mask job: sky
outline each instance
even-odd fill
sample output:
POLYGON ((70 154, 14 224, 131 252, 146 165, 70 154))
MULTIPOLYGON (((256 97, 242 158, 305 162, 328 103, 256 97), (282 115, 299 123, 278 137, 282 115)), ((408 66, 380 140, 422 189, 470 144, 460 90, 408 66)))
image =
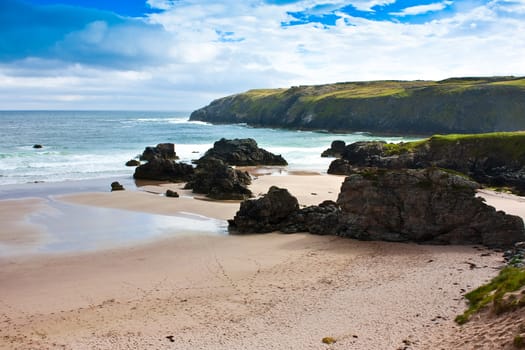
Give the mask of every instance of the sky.
POLYGON ((525 0, 249 0, 0 0, 0 110, 62 109, 71 110, 147 110, 190 111, 203 106, 217 98, 255 88, 271 88, 350 81, 377 80, 435 80, 464 76, 525 76, 525 0))

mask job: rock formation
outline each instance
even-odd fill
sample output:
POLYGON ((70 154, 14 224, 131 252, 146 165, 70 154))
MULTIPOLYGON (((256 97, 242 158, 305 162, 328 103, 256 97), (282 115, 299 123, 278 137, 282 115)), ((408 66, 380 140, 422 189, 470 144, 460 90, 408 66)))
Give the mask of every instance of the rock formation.
POLYGON ((154 159, 165 159, 176 160, 180 158, 176 155, 175 148, 175 144, 171 143, 161 143, 154 147, 146 147, 141 156, 140 155, 140 160, 146 161, 150 161, 154 159))
POLYGON ((175 152, 175 145, 171 143, 163 143, 153 147, 146 147, 139 159, 147 161, 146 163, 138 166, 135 170, 133 177, 137 179, 176 182, 185 182, 190 180, 194 172, 193 166, 189 164, 175 162, 178 158, 175 152))
POLYGON ((508 186, 521 194, 525 194, 525 133, 517 132, 515 133, 499 133, 472 135, 436 135, 428 139, 414 142, 397 144, 388 144, 384 142, 357 142, 346 146, 341 159, 335 160, 330 166, 328 173, 333 174, 347 174, 352 171, 352 167, 377 167, 394 169, 407 168, 418 168, 437 167, 449 169, 463 173, 471 177, 478 182, 492 186, 508 186))
POLYGON ((198 193, 205 194, 212 199, 225 200, 240 200, 249 198, 252 192, 247 188, 251 182, 251 178, 248 173, 234 169, 226 164, 221 159, 208 158, 200 159, 191 179, 187 184, 185 188, 192 189, 194 193, 198 193))
POLYGON ((139 166, 141 165, 140 161, 139 161, 135 159, 132 159, 128 161, 124 164, 129 167, 134 167, 139 166))
POLYGON ((329 157, 340 158, 342 155, 345 149, 346 145, 344 141, 338 140, 336 140, 331 143, 331 147, 328 149, 322 152, 321 157, 329 157))
POLYGON ((111 183, 111 189, 112 193, 114 191, 120 191, 125 190, 124 186, 118 182, 116 181, 111 183))
POLYGON ((394 170, 362 168, 345 179, 336 203, 328 201, 316 206, 299 209, 295 198, 285 190, 274 187, 262 198, 243 202, 238 212, 230 223, 231 231, 240 233, 282 231, 287 232, 306 232, 344 236, 364 240, 377 240, 442 244, 483 244, 490 247, 511 247, 515 242, 525 240, 525 231, 522 219, 516 216, 508 215, 485 204, 481 198, 475 197, 475 191, 480 185, 464 177, 435 168, 412 170, 408 169, 394 170))
POLYGON ((154 158, 147 162, 137 167, 133 176, 136 179, 155 180, 159 181, 180 182, 185 182, 192 178, 194 171, 192 165, 183 163, 179 163, 173 160, 158 158, 154 158))
POLYGON ((375 169, 367 168, 347 177, 342 186, 337 202, 343 213, 342 229, 338 235, 367 240, 408 241, 447 244, 483 244, 490 247, 508 247, 525 238, 525 233, 522 219, 516 216, 508 215, 485 204, 481 198, 475 197, 475 191, 480 185, 459 175, 433 168, 415 170, 407 169, 395 170, 375 169))
POLYGON ((244 166, 267 165, 287 165, 286 160, 280 155, 276 155, 263 149, 258 147, 257 142, 253 139, 249 138, 245 139, 236 139, 230 140, 222 138, 222 139, 214 143, 213 148, 207 151, 203 157, 196 162, 199 163, 210 158, 219 159, 229 165, 244 166))

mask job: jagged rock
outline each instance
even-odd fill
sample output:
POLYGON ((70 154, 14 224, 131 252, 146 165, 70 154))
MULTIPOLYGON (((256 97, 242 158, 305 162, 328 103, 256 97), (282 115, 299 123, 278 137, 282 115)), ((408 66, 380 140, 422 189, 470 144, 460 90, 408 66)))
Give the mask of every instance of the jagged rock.
POLYGON ((193 168, 190 164, 178 163, 173 160, 156 157, 146 163, 137 167, 133 176, 136 179, 141 179, 176 182, 185 182, 191 179, 194 172, 193 168))
POLYGON ((167 197, 178 198, 180 197, 178 193, 175 191, 168 189, 165 194, 166 196, 167 197))
POLYGON ((194 175, 191 180, 187 183, 186 188, 193 189, 193 193, 200 193, 205 194, 210 198, 222 200, 233 200, 246 199, 251 196, 251 192, 247 187, 251 182, 251 178, 248 173, 236 170, 229 166, 219 159, 209 158, 203 159, 201 158, 195 171, 194 175))
POLYGON ((117 183, 116 181, 111 183, 111 191, 120 191, 125 190, 124 186, 118 182, 117 183))
POLYGON ((289 193, 287 189, 283 189, 272 185, 266 195, 258 199, 245 201, 241 203, 240 208, 233 220, 229 220, 230 228, 240 233, 265 233, 280 230, 284 222, 288 216, 293 214, 300 209, 297 199, 289 193))
POLYGON ((340 158, 345 149, 346 145, 347 144, 343 141, 339 140, 336 140, 331 143, 331 147, 328 149, 322 152, 321 157, 329 157, 340 158))
POLYGON ((483 199, 475 197, 475 191, 480 185, 464 177, 435 168, 391 170, 366 168, 346 178, 342 186, 337 202, 343 213, 340 235, 365 240, 409 241, 444 244, 483 244, 490 247, 507 247, 525 239, 523 220, 519 217, 505 214, 483 203, 483 199))
POLYGON ((171 143, 161 143, 154 147, 146 147, 141 156, 140 155, 140 160, 145 161, 150 161, 156 158, 164 159, 175 160, 179 159, 175 151, 175 144, 171 143))
POLYGON ((135 159, 130 159, 132 160, 127 161, 125 165, 130 167, 134 167, 139 166, 141 165, 140 161, 139 161, 135 159))
POLYGON ((230 140, 222 138, 222 139, 214 143, 213 148, 207 151, 201 159, 196 162, 198 164, 206 159, 212 158, 219 159, 229 165, 245 166, 264 165, 287 165, 286 160, 280 155, 276 155, 261 148, 259 148, 255 140, 250 138, 244 139, 236 139, 230 140))

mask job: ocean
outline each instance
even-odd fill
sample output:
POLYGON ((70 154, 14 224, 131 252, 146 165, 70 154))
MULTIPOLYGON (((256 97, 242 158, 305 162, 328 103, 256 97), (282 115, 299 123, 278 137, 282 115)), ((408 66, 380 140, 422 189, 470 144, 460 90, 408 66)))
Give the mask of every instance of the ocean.
POLYGON ((329 146, 334 139, 344 140, 348 143, 365 140, 382 140, 394 142, 411 140, 414 138, 376 136, 366 133, 337 134, 324 132, 298 131, 250 127, 245 125, 213 125, 201 122, 188 122, 190 112, 84 111, 0 111, 0 185, 18 184, 40 182, 56 182, 113 178, 132 178, 134 168, 126 167, 125 162, 138 156, 146 146, 154 146, 159 143, 170 142, 176 144, 176 153, 185 163, 202 156, 219 138, 254 138, 260 146, 274 153, 282 155, 289 163, 288 170, 295 171, 307 170, 326 172, 331 159, 321 158, 320 153, 329 146), (39 150, 32 147, 36 144, 43 145, 39 150))

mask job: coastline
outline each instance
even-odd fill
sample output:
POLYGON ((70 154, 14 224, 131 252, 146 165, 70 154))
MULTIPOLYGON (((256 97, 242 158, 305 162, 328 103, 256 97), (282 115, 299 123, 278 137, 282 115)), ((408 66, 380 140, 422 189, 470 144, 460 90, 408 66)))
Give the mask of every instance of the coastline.
MULTIPOLYGON (((324 349, 373 348, 398 349, 409 343, 411 349, 437 348, 443 337, 456 330, 453 319, 466 306, 462 295, 496 275, 503 262, 500 254, 480 247, 432 246, 378 242, 362 242, 330 236, 272 234, 237 236, 206 232, 196 235, 160 235, 128 245, 119 245, 88 251, 53 254, 26 254, 0 257, 0 349, 25 348, 54 349, 114 348, 115 344, 122 348, 168 349, 174 348, 225 349, 324 349), (328 346, 320 341, 328 335, 338 342, 328 346)), ((110 192, 106 182, 107 192, 53 193, 47 196, 0 200, 1 218, 13 238, 28 238, 15 244, 26 245, 45 231, 27 219, 28 215, 46 212, 49 200, 77 206, 88 213, 91 208, 107 208, 129 213, 171 216, 188 213, 224 220, 232 218, 239 206, 238 202, 216 202, 196 199, 178 184, 150 184, 137 191, 110 192), (167 188, 176 190, 182 197, 174 199, 161 196, 167 188)), ((288 175, 259 176, 251 186, 255 195, 265 193, 270 185, 288 188, 302 205, 317 204, 327 199, 335 200, 344 177, 328 175, 288 175)), ((498 209, 514 208, 525 217, 525 203, 521 198, 482 191, 489 204, 497 203, 498 209)), ((134 223, 122 223, 121 230, 129 229, 134 223)), ((83 222, 75 223, 81 231, 83 222)))

